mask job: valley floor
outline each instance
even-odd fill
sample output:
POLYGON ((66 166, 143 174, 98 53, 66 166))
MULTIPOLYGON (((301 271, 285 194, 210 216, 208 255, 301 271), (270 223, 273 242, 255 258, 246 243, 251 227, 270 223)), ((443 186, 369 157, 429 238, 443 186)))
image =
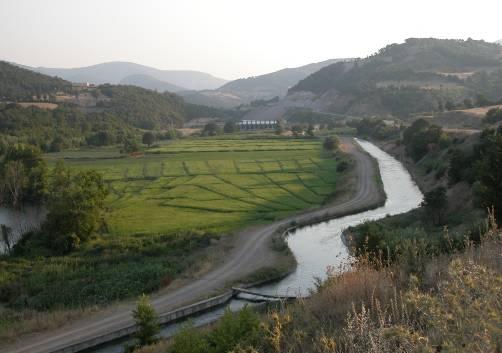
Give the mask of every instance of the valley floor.
MULTIPOLYGON (((153 296, 152 302, 156 310, 162 313, 211 294, 231 283, 255 272, 264 266, 273 264, 276 256, 271 249, 271 240, 277 229, 293 224, 306 224, 330 217, 334 217, 354 212, 381 204, 385 198, 377 182, 377 171, 373 160, 367 154, 360 151, 350 139, 343 139, 343 149, 354 158, 356 165, 352 176, 353 189, 347 187, 348 193, 335 203, 325 207, 289 217, 265 226, 256 226, 241 232, 235 237, 232 248, 228 250, 221 264, 197 277, 185 285, 180 285, 172 290, 168 288, 153 296)), ((71 323, 49 333, 35 335, 0 351, 14 353, 28 352, 32 353, 46 352, 124 327, 132 323, 131 311, 133 307, 133 303, 124 303, 113 307, 105 311, 71 323)))

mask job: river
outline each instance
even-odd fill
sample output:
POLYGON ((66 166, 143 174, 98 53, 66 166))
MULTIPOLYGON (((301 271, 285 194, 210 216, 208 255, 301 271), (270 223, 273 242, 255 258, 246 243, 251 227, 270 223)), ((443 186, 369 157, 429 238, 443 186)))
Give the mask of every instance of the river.
MULTIPOLYGON (((297 261, 298 265, 294 272, 277 282, 264 286, 253 288, 253 291, 276 295, 297 295, 304 296, 309 294, 310 290, 315 289, 316 278, 322 279, 326 278, 329 266, 339 270, 349 264, 351 259, 349 252, 342 240, 342 233, 347 227, 357 225, 369 220, 376 220, 388 216, 407 212, 419 206, 423 198, 422 194, 403 165, 394 158, 371 143, 361 140, 357 140, 360 146, 373 157, 377 160, 384 189, 387 197, 384 206, 371 210, 300 228, 288 234, 287 242, 297 261)), ((227 306, 216 309, 193 318, 193 325, 200 326, 215 321, 222 315, 227 308, 231 310, 238 310, 247 304, 244 300, 232 300, 227 306)), ((94 353, 122 353, 124 343, 133 341, 129 340, 115 343, 93 350, 94 353)), ((160 336, 169 337, 178 330, 181 324, 174 324, 163 328, 160 336)))

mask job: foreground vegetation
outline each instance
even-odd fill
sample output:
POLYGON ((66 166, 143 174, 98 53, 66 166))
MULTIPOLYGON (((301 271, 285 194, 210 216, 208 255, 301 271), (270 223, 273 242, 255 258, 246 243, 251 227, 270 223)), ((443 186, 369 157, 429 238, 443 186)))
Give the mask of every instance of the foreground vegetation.
POLYGON ((274 309, 265 315, 260 315, 247 308, 237 313, 227 312, 223 318, 212 327, 201 330, 188 325, 171 340, 137 350, 142 353, 158 353, 162 352, 179 353, 281 353, 320 352, 324 353, 451 352, 498 352, 502 347, 502 268, 499 255, 502 250, 502 235, 491 215, 486 232, 480 235, 480 245, 469 243, 463 251, 435 256, 423 253, 416 253, 415 259, 420 266, 415 268, 406 266, 407 259, 403 257, 391 265, 377 260, 369 254, 360 255, 348 271, 340 273, 332 271, 325 282, 319 284, 316 292, 308 299, 274 309))

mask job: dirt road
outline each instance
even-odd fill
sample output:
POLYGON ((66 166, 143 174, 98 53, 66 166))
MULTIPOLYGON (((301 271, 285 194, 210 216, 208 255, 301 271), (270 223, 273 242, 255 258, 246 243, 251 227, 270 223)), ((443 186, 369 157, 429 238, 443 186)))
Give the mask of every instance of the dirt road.
MULTIPOLYGON (((152 302, 158 312, 163 313, 208 295, 224 286, 228 283, 252 273, 270 262, 271 253, 270 246, 270 240, 277 228, 287 225, 293 221, 303 223, 316 218, 323 217, 328 214, 332 217, 353 213, 365 208, 376 205, 381 202, 383 197, 377 182, 375 164, 371 157, 358 149, 350 139, 343 139, 343 148, 352 155, 356 163, 354 175, 357 179, 354 192, 347 200, 342 202, 281 220, 268 225, 251 228, 240 233, 235 237, 232 248, 223 262, 217 267, 186 285, 170 291, 164 290, 152 297, 152 302)), ((0 353, 47 353, 127 326, 132 323, 131 312, 133 308, 133 303, 125 303, 86 318, 71 323, 53 331, 30 336, 11 346, 1 349, 0 353)))

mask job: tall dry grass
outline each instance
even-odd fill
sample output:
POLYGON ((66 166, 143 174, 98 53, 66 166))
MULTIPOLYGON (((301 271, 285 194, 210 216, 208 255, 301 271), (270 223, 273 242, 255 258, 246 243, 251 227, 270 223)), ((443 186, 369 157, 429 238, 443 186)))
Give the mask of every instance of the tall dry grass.
POLYGON ((310 299, 271 313, 265 323, 265 338, 262 347, 256 347, 257 352, 290 353, 310 352, 321 353, 364 353, 453 352, 457 353, 480 352, 502 352, 502 237, 491 212, 480 245, 466 244, 465 251, 431 258, 418 259, 423 267, 420 271, 412 271, 406 266, 395 265, 385 266, 369 262, 363 257, 349 272, 333 274, 310 299))

